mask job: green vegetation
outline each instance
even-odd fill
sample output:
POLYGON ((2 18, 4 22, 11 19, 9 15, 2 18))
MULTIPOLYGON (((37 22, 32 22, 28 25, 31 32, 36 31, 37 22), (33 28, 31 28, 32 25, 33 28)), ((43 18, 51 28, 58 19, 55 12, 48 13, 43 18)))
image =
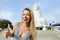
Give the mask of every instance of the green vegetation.
POLYGON ((45 28, 47 28, 47 30, 51 30, 53 28, 50 26, 45 28))
POLYGON ((0 28, 2 28, 3 29, 8 27, 8 24, 10 24, 10 27, 13 29, 12 23, 8 20, 3 19, 5 20, 0 20, 0 28))

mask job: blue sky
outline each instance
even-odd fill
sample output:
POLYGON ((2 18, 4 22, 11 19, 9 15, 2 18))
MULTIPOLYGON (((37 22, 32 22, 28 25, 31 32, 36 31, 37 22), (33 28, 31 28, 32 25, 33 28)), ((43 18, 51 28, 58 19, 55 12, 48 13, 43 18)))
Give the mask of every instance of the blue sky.
POLYGON ((52 21, 59 22, 60 24, 60 0, 0 0, 0 19, 6 19, 10 20, 13 24, 16 22, 22 21, 21 20, 22 18, 21 17, 23 9, 27 7, 31 8, 33 11, 33 7, 35 3, 38 3, 40 11, 44 17, 47 21, 48 23, 52 23, 52 21))

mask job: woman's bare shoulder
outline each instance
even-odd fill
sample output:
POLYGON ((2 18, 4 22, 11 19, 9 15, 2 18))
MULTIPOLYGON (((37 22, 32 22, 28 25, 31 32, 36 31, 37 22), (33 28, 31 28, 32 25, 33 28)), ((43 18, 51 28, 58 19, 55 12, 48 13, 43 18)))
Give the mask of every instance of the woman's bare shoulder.
POLYGON ((15 24, 13 26, 13 30, 15 30, 19 22, 15 22, 15 24))

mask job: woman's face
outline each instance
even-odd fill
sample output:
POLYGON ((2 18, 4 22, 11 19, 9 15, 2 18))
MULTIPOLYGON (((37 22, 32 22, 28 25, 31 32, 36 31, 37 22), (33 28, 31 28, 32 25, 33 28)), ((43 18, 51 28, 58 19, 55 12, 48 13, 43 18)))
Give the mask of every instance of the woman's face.
POLYGON ((24 10, 22 16, 22 21, 25 23, 29 23, 31 18, 31 15, 29 11, 28 10, 24 10))

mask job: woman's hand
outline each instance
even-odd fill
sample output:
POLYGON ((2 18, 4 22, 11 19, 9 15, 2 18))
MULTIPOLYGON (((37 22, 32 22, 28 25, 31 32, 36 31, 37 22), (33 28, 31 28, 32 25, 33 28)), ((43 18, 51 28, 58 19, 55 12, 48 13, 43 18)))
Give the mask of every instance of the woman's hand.
POLYGON ((5 39, 6 37, 7 39, 10 34, 10 30, 8 28, 4 35, 5 39))
POLYGON ((7 38, 8 38, 8 36, 14 37, 14 33, 17 26, 18 22, 16 22, 13 27, 13 30, 11 30, 9 26, 10 26, 8 23, 8 27, 6 33, 5 31, 4 37, 7 38))

